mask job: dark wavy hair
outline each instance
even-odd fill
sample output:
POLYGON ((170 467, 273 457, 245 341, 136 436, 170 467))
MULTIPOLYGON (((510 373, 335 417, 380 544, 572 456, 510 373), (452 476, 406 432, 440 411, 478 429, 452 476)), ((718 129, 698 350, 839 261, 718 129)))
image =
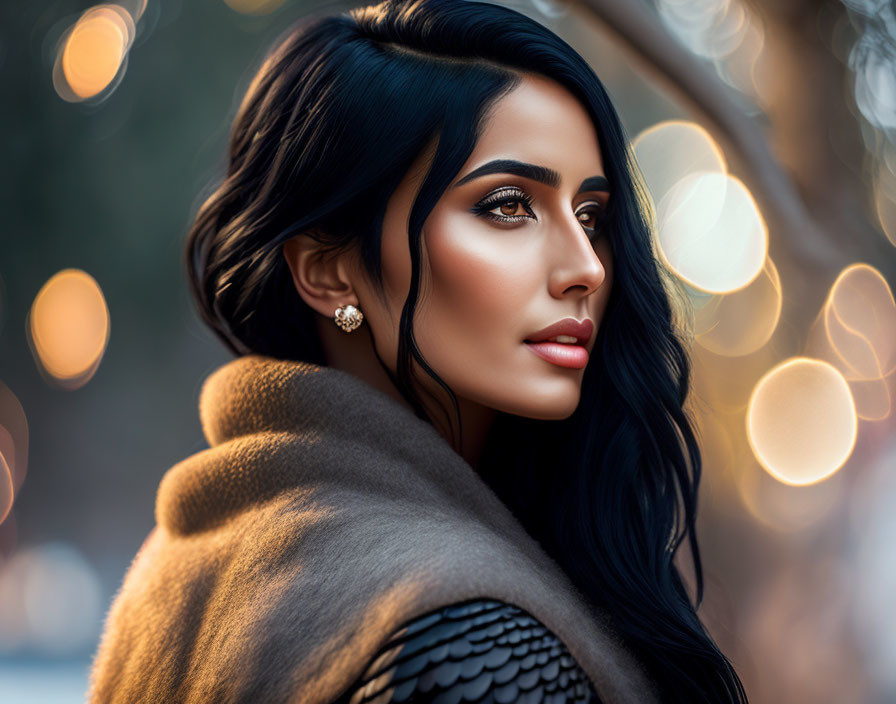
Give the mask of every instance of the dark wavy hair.
POLYGON ((696 574, 696 604, 702 600, 703 580, 695 524, 701 461, 698 444, 683 405, 689 390, 690 361, 677 332, 663 268, 653 250, 645 198, 627 138, 603 85, 583 58, 547 28, 508 7, 468 0, 387 1, 336 16, 312 16, 291 27, 263 62, 237 112, 231 135, 226 178, 200 207, 186 239, 186 263, 191 290, 203 318, 232 351, 326 364, 311 310, 297 294, 280 247, 291 237, 306 232, 333 251, 357 247, 371 280, 382 286, 381 230, 387 202, 417 156, 437 141, 432 163, 411 209, 408 231, 413 276, 400 320, 397 377, 386 369, 419 417, 429 420, 411 373, 413 361, 450 393, 459 426, 457 398, 425 361, 416 343, 412 323, 420 285, 421 230, 430 211, 472 153, 489 107, 518 84, 524 72, 539 74, 560 83, 579 100, 593 120, 608 180, 615 186, 604 224, 614 255, 614 283, 585 375, 580 404, 570 418, 551 422, 498 413, 478 471, 595 607, 608 615, 618 633, 646 667, 664 700, 696 702, 747 702, 738 675, 703 627, 673 559, 680 545, 687 540, 696 574))

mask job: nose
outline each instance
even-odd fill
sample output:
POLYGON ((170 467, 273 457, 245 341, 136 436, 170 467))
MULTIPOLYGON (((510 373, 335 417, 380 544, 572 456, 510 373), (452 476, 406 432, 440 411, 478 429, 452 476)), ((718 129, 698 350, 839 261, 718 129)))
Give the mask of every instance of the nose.
POLYGON ((591 294, 601 286, 606 276, 605 268, 597 254, 587 232, 574 214, 570 214, 556 229, 550 245, 553 251, 550 257, 551 265, 549 285, 551 295, 559 299, 576 292, 581 298, 591 294))

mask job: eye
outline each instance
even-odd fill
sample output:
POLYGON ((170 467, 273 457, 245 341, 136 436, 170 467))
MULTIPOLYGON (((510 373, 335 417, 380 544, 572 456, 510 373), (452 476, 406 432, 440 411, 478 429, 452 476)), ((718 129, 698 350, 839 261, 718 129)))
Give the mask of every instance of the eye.
MULTIPOLYGON (((500 223, 514 223, 529 219, 536 219, 532 210, 534 203, 534 198, 525 192, 517 188, 504 188, 490 194, 472 208, 471 212, 479 216, 485 217, 500 223), (521 204, 523 209, 521 214, 520 210, 521 204)), ((606 218, 606 211, 599 201, 587 201, 584 207, 577 211, 576 215, 584 230, 592 237, 599 232, 606 218)))
POLYGON ((530 195, 516 188, 505 188, 490 194, 471 209, 474 214, 491 219, 497 222, 506 223, 513 223, 528 219, 534 219, 534 213, 532 213, 532 207, 534 200, 530 195), (523 214, 519 208, 521 203, 523 207, 523 214))
POLYGON ((583 205, 588 206, 576 211, 577 218, 585 230, 592 234, 598 233, 601 229, 606 219, 606 210, 598 201, 588 201, 583 205))

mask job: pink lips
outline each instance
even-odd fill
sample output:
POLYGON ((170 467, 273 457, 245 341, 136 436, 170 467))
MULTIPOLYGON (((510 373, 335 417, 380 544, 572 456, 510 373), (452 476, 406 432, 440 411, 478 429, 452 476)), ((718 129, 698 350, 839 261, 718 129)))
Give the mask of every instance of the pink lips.
POLYGON ((566 318, 551 325, 529 336, 524 342, 535 354, 552 363, 561 367, 578 369, 583 368, 587 365, 589 355, 586 347, 593 332, 593 322, 589 319, 579 322, 572 318, 566 318), (565 335, 575 337, 578 342, 574 343, 549 342, 548 340, 559 335, 565 335))
POLYGON ((540 357, 561 367, 580 369, 586 367, 588 360, 588 351, 584 347, 567 343, 542 342, 540 343, 526 343, 527 347, 540 357))

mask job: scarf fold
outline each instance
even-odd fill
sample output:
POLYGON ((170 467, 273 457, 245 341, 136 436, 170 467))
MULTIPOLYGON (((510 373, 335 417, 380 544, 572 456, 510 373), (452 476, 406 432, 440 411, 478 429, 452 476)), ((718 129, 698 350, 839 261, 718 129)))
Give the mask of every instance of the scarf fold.
POLYGON ((605 702, 650 702, 656 697, 640 667, 611 634, 605 620, 587 606, 573 584, 476 473, 432 426, 385 394, 346 372, 313 364, 249 355, 226 363, 205 381, 200 396, 200 419, 209 447, 176 464, 163 477, 156 498, 156 525, 134 559, 111 606, 91 672, 89 702, 289 702, 315 704, 331 702, 360 675, 380 646, 404 623, 441 606, 476 597, 496 598, 529 611, 564 642, 605 702))

